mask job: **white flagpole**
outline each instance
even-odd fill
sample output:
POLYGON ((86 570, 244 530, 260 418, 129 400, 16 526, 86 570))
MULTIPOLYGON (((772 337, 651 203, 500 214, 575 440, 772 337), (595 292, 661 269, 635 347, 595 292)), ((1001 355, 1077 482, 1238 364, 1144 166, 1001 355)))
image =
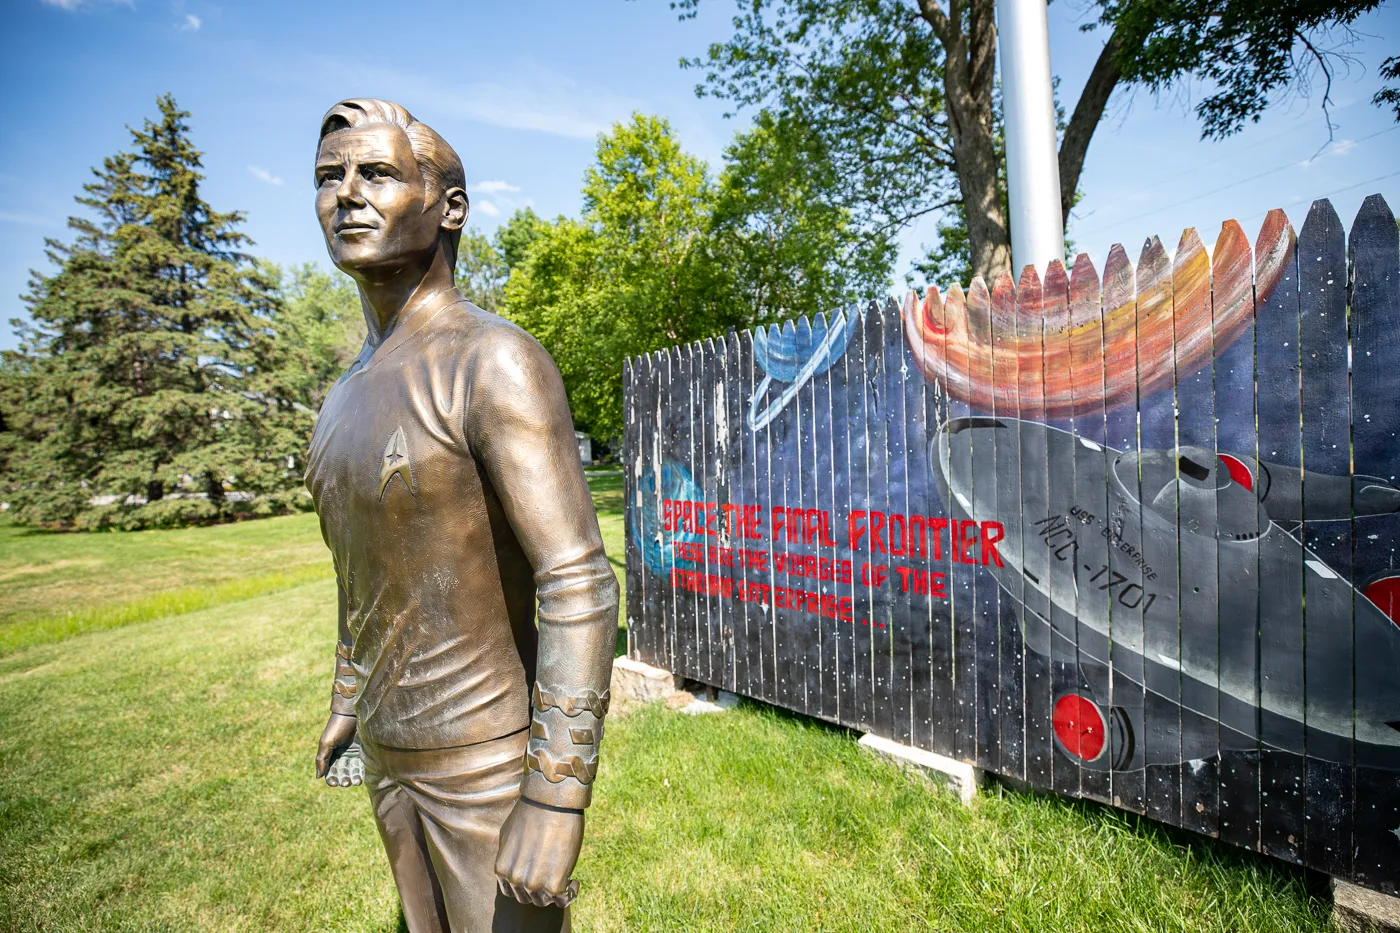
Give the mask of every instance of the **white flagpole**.
POLYGON ((1064 258, 1064 230, 1061 213, 1055 116, 1049 55, 1046 0, 996 0, 1005 127, 1008 191, 1012 245, 1013 272, 1017 277, 1025 265, 1034 265, 1043 278, 1048 261, 1064 258))

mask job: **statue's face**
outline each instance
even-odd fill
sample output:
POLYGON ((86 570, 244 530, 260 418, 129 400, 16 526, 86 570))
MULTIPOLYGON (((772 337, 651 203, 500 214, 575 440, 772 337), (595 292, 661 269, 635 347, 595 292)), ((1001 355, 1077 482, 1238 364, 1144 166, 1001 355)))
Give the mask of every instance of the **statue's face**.
POLYGON ((316 160, 317 212, 330 255, 336 266, 353 275, 373 276, 432 259, 444 216, 426 201, 425 184, 404 130, 386 123, 334 131, 322 140, 316 160))

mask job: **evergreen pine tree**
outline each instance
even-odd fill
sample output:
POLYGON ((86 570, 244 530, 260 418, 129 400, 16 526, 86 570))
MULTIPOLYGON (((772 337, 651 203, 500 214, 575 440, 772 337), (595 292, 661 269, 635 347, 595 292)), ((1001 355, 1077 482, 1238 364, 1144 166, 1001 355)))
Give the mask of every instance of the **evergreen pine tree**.
POLYGON ((223 520, 244 512, 271 513, 310 505, 301 488, 301 455, 315 415, 295 401, 299 348, 279 338, 277 284, 241 250, 252 242, 238 230, 243 214, 216 212, 200 198, 201 156, 189 139, 188 115, 168 94, 158 100, 159 118, 132 132, 133 150, 108 157, 77 200, 95 216, 70 218, 72 244, 48 240, 48 256, 59 268, 51 277, 34 272, 26 299, 33 322, 19 326, 22 346, 6 363, 12 380, 23 380, 24 392, 7 405, 7 493, 17 521, 54 527, 143 527, 223 520))

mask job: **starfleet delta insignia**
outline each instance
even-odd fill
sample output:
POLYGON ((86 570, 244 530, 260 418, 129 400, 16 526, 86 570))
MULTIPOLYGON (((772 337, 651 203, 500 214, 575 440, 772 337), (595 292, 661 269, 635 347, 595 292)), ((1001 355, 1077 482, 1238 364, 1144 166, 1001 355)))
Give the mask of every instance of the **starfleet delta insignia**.
POLYGON ((382 503, 389 484, 396 474, 402 479, 411 495, 416 498, 416 490, 413 483, 412 469, 408 454, 408 448, 402 426, 398 426, 389 441, 383 453, 380 472, 379 498, 382 503))

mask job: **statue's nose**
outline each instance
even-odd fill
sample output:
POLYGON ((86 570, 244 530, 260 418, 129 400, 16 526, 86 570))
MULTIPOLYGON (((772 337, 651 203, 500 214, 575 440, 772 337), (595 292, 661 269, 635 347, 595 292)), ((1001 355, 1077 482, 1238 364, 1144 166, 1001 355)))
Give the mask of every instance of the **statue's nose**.
POLYGON ((364 206, 365 202, 359 191, 358 181, 359 177, 358 173, 347 171, 336 189, 336 196, 338 208, 350 209, 364 206))

